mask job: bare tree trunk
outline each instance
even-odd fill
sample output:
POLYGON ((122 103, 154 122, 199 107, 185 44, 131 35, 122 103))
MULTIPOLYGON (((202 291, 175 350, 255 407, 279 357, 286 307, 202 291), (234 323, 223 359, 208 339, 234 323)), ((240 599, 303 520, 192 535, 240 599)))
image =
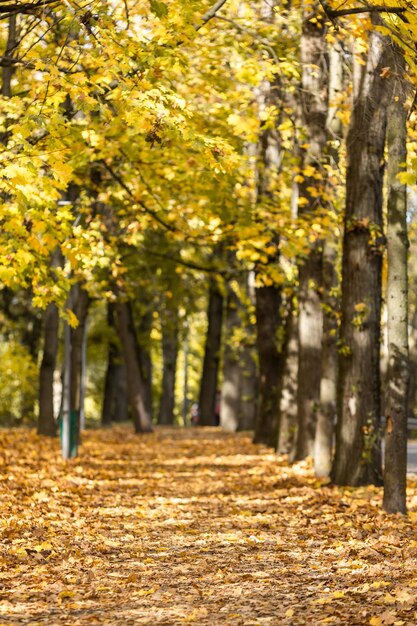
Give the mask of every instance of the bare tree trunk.
POLYGON ((280 423, 280 430, 278 440, 277 452, 281 454, 287 454, 291 462, 295 458, 297 431, 297 395, 298 373, 298 321, 292 310, 287 321, 288 346, 284 372, 280 405, 281 418, 280 423))
POLYGON ((245 306, 243 327, 245 337, 242 348, 241 363, 240 398, 239 421, 238 430, 254 430, 255 426, 256 412, 256 401, 258 393, 258 377, 257 364, 255 359, 256 349, 256 326, 252 321, 256 306, 255 295, 255 276, 254 272, 245 272, 244 280, 245 306))
POLYGON ((163 368, 162 391, 159 409, 158 420, 158 424, 171 425, 174 423, 175 395, 175 386, 178 351, 178 311, 175 309, 168 309, 162 317, 162 342, 163 368))
MULTIPOLYGON (((121 354, 118 345, 114 339, 110 336, 108 348, 108 360, 105 379, 104 388, 101 422, 103 426, 107 426, 111 424, 114 418, 115 411, 114 410, 116 400, 117 388, 117 371, 120 366, 119 362, 121 358, 121 354)), ((107 305, 107 319, 108 325, 111 330, 116 330, 115 325, 115 305, 110 302, 107 305)))
POLYGON ((153 401, 152 378, 152 363, 150 351, 150 338, 152 327, 152 311, 149 309, 140 319, 138 326, 137 339, 138 339, 137 344, 142 379, 144 383, 145 397, 145 403, 146 409, 150 416, 151 420, 153 416, 153 401))
POLYGON ((278 331, 283 323, 280 310, 282 298, 280 286, 263 286, 256 289, 257 340, 259 364, 259 384, 258 407, 255 428, 254 443, 263 443, 274 448, 276 447, 278 438, 280 413, 279 408, 281 382, 285 360, 278 344, 278 331))
POLYGON ((151 418, 146 406, 146 391, 145 384, 142 377, 139 353, 140 353, 136 332, 134 325, 130 302, 118 302, 116 306, 117 314, 117 325, 120 338, 127 376, 128 396, 135 428, 135 432, 153 432, 151 418))
POLYGON ((297 396, 297 420, 298 424, 296 454, 295 459, 299 460, 309 456, 313 456, 316 427, 317 411, 319 406, 320 396, 321 370, 321 348, 323 319, 320 298, 316 286, 321 285, 322 265, 322 256, 321 251, 317 250, 311 252, 306 263, 299 268, 299 354, 297 396))
POLYGON ((388 281, 387 288, 389 368, 386 401, 385 457, 383 509, 390 513, 406 513, 407 429, 408 388, 409 384, 408 319, 408 282, 407 261, 408 245, 407 222, 407 187, 398 180, 398 174, 405 169, 407 157, 407 120, 405 70, 405 63, 403 52, 396 46, 392 45, 393 98, 388 110, 387 140, 388 152, 388 166, 387 181, 388 185, 387 224, 388 281))
POLYGON ((56 365, 58 346, 59 316, 58 307, 54 304, 49 304, 45 311, 44 320, 44 342, 43 355, 40 369, 39 400, 39 413, 37 429, 38 434, 52 437, 56 436, 56 423, 54 413, 54 376, 56 365))
POLYGON ((234 336, 235 330, 241 327, 241 320, 239 312, 240 304, 239 298, 230 285, 228 285, 227 292, 227 298, 225 310, 225 326, 224 330, 225 338, 225 346, 223 360, 223 380, 221 394, 220 417, 220 424, 226 431, 233 432, 237 431, 239 424, 240 394, 241 370, 240 353, 239 346, 236 345, 236 340, 234 336))
MULTIPOLYGON (((320 188, 324 191, 325 171, 323 167, 324 153, 327 138, 326 125, 328 107, 327 102, 328 79, 325 58, 326 47, 325 36, 325 27, 321 20, 312 21, 310 17, 312 8, 311 4, 306 4, 303 9, 303 19, 301 43, 302 85, 302 115, 307 137, 306 142, 308 146, 302 152, 303 181, 300 186, 299 214, 312 214, 323 205, 320 188)), ((316 426, 316 417, 320 399, 322 321, 322 311, 319 295, 322 279, 322 261, 321 245, 317 243, 299 268, 299 353, 297 411, 298 428, 296 456, 297 460, 313 455, 316 426)))
POLYGON ((75 411, 79 413, 81 409, 81 379, 83 374, 82 370, 83 350, 83 342, 89 304, 89 296, 79 283, 73 287, 73 310, 78 320, 78 327, 71 329, 71 411, 75 411))
MULTIPOLYGON (((257 344, 259 373, 258 386, 258 399, 255 423, 254 442, 261 443, 276 448, 279 429, 280 411, 279 403, 280 395, 280 385, 283 373, 284 359, 278 337, 282 324, 281 312, 282 292, 281 284, 262 284, 263 268, 256 268, 261 285, 255 289, 257 344)), ((266 124, 259 138, 257 201, 257 205, 268 209, 277 201, 277 183, 282 164, 282 140, 279 128, 279 119, 274 119, 274 126, 266 124)), ((275 107, 279 110, 281 105, 282 89, 279 76, 275 75, 270 80, 264 79, 259 89, 258 100, 260 113, 269 116, 268 109, 275 107)), ((261 4, 261 18, 265 23, 274 24, 276 1, 263 0, 261 4)), ((275 264, 279 263, 279 237, 275 234, 271 238, 271 246, 276 250, 270 257, 270 262, 275 264)))
POLYGON ((331 471, 333 450, 333 438, 336 413, 336 389, 337 355, 336 337, 337 333, 337 322, 334 299, 331 294, 333 289, 337 284, 336 266, 337 258, 337 250, 331 242, 326 241, 324 245, 323 258, 323 288, 324 292, 323 301, 326 308, 323 313, 323 330, 320 391, 320 401, 317 414, 317 422, 315 435, 314 462, 315 474, 319 477, 328 477, 331 471))
POLYGON ((202 375, 200 388, 199 403, 200 416, 198 424, 202 426, 216 426, 216 395, 218 391, 218 377, 221 343, 221 336, 223 313, 223 297, 215 281, 211 280, 209 288, 208 324, 202 375))
POLYGON ((346 205, 344 228, 342 278, 342 317, 339 354, 338 417, 336 436, 336 454, 332 472, 333 480, 338 484, 357 485, 381 482, 380 407, 380 325, 382 256, 384 251, 384 239, 382 229, 382 194, 384 151, 386 127, 386 110, 391 98, 391 87, 382 70, 390 64, 387 40, 374 28, 369 35, 369 46, 358 97, 355 101, 347 141, 348 159, 346 205))
MULTIPOLYGON (((323 333, 321 363, 320 401, 318 409, 314 451, 314 464, 316 477, 328 477, 331 471, 333 451, 333 438, 336 413, 336 388, 338 361, 337 356, 337 321, 336 312, 338 303, 334 293, 338 284, 337 269, 337 245, 335 240, 328 234, 323 246, 323 271, 322 275, 323 291, 323 333)), ((339 153, 343 130, 341 121, 338 115, 338 100, 343 89, 343 51, 340 42, 336 41, 329 49, 329 84, 328 93, 329 103, 326 124, 328 140, 326 151, 331 167, 337 169, 339 161, 339 153)), ((330 197, 338 192, 334 189, 329 189, 330 197)), ((334 205, 330 199, 328 208, 334 210, 334 205)))

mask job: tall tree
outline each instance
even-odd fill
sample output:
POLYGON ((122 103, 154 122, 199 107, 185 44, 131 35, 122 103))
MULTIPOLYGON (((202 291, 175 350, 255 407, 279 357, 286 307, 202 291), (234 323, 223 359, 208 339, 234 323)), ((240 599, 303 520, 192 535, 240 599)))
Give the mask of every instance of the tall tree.
MULTIPOLYGON (((302 117, 306 138, 305 146, 302 150, 302 180, 300 184, 299 215, 308 215, 313 219, 315 214, 322 205, 322 196, 324 176, 324 153, 327 137, 326 127, 328 100, 328 76, 326 64, 326 29, 323 16, 317 11, 312 18, 312 6, 317 10, 317 5, 306 2, 303 8, 302 34, 300 47, 302 70, 302 90, 301 101, 302 117)), ((319 293, 322 282, 322 242, 316 242, 307 256, 299 267, 299 357, 297 395, 297 415, 298 425, 296 459, 302 459, 307 456, 313 456, 317 414, 320 398, 322 323, 322 311, 319 293)))
POLYGON ((141 372, 140 349, 137 337, 132 311, 132 306, 130 302, 119 301, 116 306, 117 314, 117 326, 122 348, 122 351, 127 374, 127 380, 128 396, 135 429, 136 432, 149 432, 153 431, 151 417, 146 405, 146 393, 145 384, 141 372))
POLYGON ((199 401, 199 408, 200 414, 199 421, 199 425, 204 426, 216 426, 216 396, 218 392, 218 379, 221 344, 221 337, 224 301, 223 296, 215 279, 211 278, 209 284, 209 292, 207 317, 208 323, 207 329, 203 367, 200 386, 199 401))
POLYGON ((407 154, 407 85, 405 79, 405 62, 403 52, 396 45, 392 45, 391 79, 394 83, 392 100, 388 109, 387 141, 388 157, 387 183, 388 187, 387 218, 387 255, 388 269, 387 298, 388 320, 387 324, 389 361, 386 401, 385 454, 383 509, 391 513, 405 513, 406 509, 407 432, 407 421, 409 378, 408 325, 408 276, 407 267, 408 245, 407 222, 407 187, 398 177, 406 166, 407 154))
MULTIPOLYGON (((274 448, 277 444, 280 414, 279 409, 280 393, 284 364, 284 358, 280 348, 279 334, 282 329, 281 307, 282 301, 282 285, 268 279, 264 282, 262 266, 257 267, 257 286, 255 291, 256 311, 257 346, 259 371, 257 411, 255 425, 254 442, 263 443, 274 448)), ((258 104, 261 116, 267 117, 261 128, 258 150, 258 159, 257 206, 273 207, 278 195, 277 183, 282 164, 282 140, 279 129, 279 116, 276 114, 272 121, 267 119, 271 108, 277 112, 280 108, 282 92, 280 77, 276 73, 270 78, 264 78, 258 90, 258 104)), ((262 1, 261 6, 261 19, 267 24, 275 24, 275 8, 278 3, 274 2, 262 1)), ((279 233, 271 233, 270 247, 272 251, 268 263, 279 265, 279 233)))
POLYGON ((43 353, 39 375, 39 412, 37 429, 38 434, 52 437, 56 435, 56 424, 54 412, 54 377, 56 366, 58 348, 59 326, 59 311, 57 306, 51 302, 45 310, 44 319, 44 336, 43 353))
POLYGON ((179 344, 179 340, 178 336, 179 328, 178 309, 175 303, 171 303, 166 308, 161 317, 162 329, 162 346, 163 372, 161 394, 158 417, 158 424, 172 425, 174 421, 175 397, 175 389, 177 362, 179 344))
POLYGON ((237 344, 236 332, 240 329, 242 323, 241 316, 241 303, 236 290, 238 286, 237 281, 229 281, 227 285, 227 295, 224 315, 225 319, 224 324, 224 332, 225 344, 223 358, 223 372, 221 393, 220 416, 220 423, 223 428, 228 431, 233 432, 237 431, 239 427, 239 419, 241 392, 241 379, 242 373, 241 350, 241 346, 237 344))
MULTIPOLYGON (((315 436, 314 457, 315 474, 319 477, 326 477, 330 476, 333 454, 333 440, 336 411, 336 387, 338 363, 337 358, 337 314, 338 300, 335 295, 338 285, 337 265, 338 253, 335 237, 328 234, 323 244, 322 295, 323 319, 323 335, 321 357, 320 401, 317 413, 317 420, 315 436)), ((330 168, 337 170, 339 163, 340 146, 342 138, 343 129, 341 120, 338 114, 343 88, 343 49, 340 41, 336 40, 328 51, 328 102, 328 110, 326 123, 327 139, 326 154, 330 168)), ((335 211, 335 204, 333 200, 338 190, 330 187, 329 182, 326 186, 329 192, 328 209, 335 211)))
POLYGON ((282 293, 281 286, 270 285, 272 286, 260 286, 256 290, 257 343, 259 366, 259 383, 257 417, 256 418, 254 438, 254 443, 263 443, 274 448, 276 447, 278 438, 280 413, 279 409, 281 385, 285 362, 284 356, 280 348, 278 333, 282 326, 283 321, 281 315, 282 293))
MULTIPOLYGON (((384 250, 382 211, 382 195, 384 152, 387 116, 387 108, 391 100, 392 87, 384 68, 390 67, 390 54, 387 39, 374 27, 369 35, 366 61, 362 69, 357 96, 354 103, 347 141, 346 207, 344 221, 341 321, 339 359, 338 406, 338 419, 336 433, 336 453, 332 471, 333 480, 338 484, 356 485, 381 482, 380 407, 380 326, 382 257, 384 250)), ((375 16, 371 19, 377 27, 380 19, 375 16)))
POLYGON ((289 460, 294 461, 296 449, 297 425, 297 399, 298 367, 298 320, 291 306, 286 321, 286 339, 287 343, 285 364, 280 405, 281 417, 277 448, 278 453, 288 455, 289 460))
POLYGON ((70 369, 71 373, 71 411, 80 419, 80 414, 83 409, 82 405, 83 401, 83 381, 86 374, 84 367, 83 351, 84 347, 87 320, 87 316, 89 305, 89 296, 81 284, 77 284, 73 287, 72 294, 73 311, 78 321, 77 327, 71 329, 71 365, 70 369))

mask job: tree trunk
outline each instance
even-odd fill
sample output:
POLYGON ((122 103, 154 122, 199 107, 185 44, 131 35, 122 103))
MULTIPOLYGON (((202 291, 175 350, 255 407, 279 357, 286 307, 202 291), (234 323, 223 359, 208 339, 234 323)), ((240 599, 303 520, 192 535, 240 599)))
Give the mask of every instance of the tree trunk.
POLYGON ((178 311, 174 309, 170 309, 162 318, 162 340, 163 368, 162 391, 159 409, 158 419, 158 423, 162 425, 172 425, 174 422, 175 396, 175 389, 178 349, 178 311))
POLYGON ((216 426, 216 395, 218 391, 218 377, 221 343, 221 334, 223 314, 223 297, 215 281, 211 280, 209 290, 208 324, 201 382, 200 388, 199 403, 200 416, 198 424, 202 426, 216 426))
MULTIPOLYGON (((314 451, 314 461, 315 473, 317 477, 329 477, 331 470, 333 451, 333 438, 336 413, 336 388, 338 363, 337 356, 337 315, 338 303, 337 298, 333 295, 338 285, 337 266, 337 244, 334 238, 329 233, 323 246, 323 271, 322 275, 323 291, 323 332, 321 364, 320 400, 318 409, 314 451)), ((326 153, 332 168, 337 169, 339 162, 339 153, 343 130, 341 121, 338 115, 338 102, 343 89, 343 50, 340 42, 336 41, 329 49, 329 67, 328 108, 326 126, 328 140, 326 148, 326 153)), ((336 210, 332 200, 338 190, 329 187, 329 210, 336 210)))
POLYGON ((146 389, 142 376, 139 356, 140 350, 134 325, 131 304, 128 302, 118 302, 116 306, 117 314, 117 325, 126 369, 129 404, 130 404, 135 430, 137 432, 152 432, 152 428, 151 417, 146 406, 146 389))
POLYGON ((408 389, 409 385, 408 322, 408 282, 407 261, 408 245, 407 222, 407 187, 398 180, 398 174, 406 168, 407 152, 407 120, 405 70, 405 63, 403 53, 397 46, 392 45, 393 98, 388 110, 387 140, 388 152, 388 170, 387 174, 388 192, 387 215, 387 246, 388 268, 387 298, 388 320, 388 346, 389 360, 386 399, 385 456, 383 509, 390 513, 406 513, 407 428, 408 389))
POLYGON ((56 304, 49 304, 45 312, 44 319, 44 344, 43 355, 40 369, 39 402, 39 413, 37 429, 38 434, 52 437, 56 436, 56 423, 54 413, 54 376, 56 365, 58 346, 59 316, 59 312, 56 304))
POLYGON ((335 301, 332 295, 332 290, 337 284, 336 264, 337 260, 337 250, 332 242, 326 241, 324 245, 323 258, 323 287, 324 293, 323 300, 325 307, 323 314, 323 332, 321 364, 320 400, 318 409, 314 453, 314 469, 317 477, 328 477, 331 471, 333 448, 333 438, 336 413, 336 391, 337 351, 336 341, 337 333, 337 321, 335 307, 335 301))
MULTIPOLYGON (((103 426, 109 426, 114 419, 115 413, 115 406, 117 390, 117 374, 120 363, 121 354, 118 345, 114 339, 110 337, 108 348, 108 360, 104 386, 104 390, 102 411, 101 422, 103 426)), ((108 325, 111 330, 115 329, 115 306, 110 301, 107 305, 107 319, 108 325)))
POLYGON ((239 426, 240 392, 241 372, 240 351, 236 343, 235 330, 241 327, 241 320, 239 312, 240 302, 238 297, 231 286, 228 285, 225 315, 225 345, 223 361, 223 380, 221 393, 220 416, 220 424, 227 431, 232 432, 236 432, 239 426))
POLYGON ((89 296, 79 283, 73 287, 73 294, 72 298, 73 304, 73 310, 78 320, 78 327, 71 329, 71 407, 71 411, 75 411, 79 413, 81 409, 82 393, 81 395, 82 383, 82 377, 84 374, 82 365, 83 357, 83 344, 86 327, 87 314, 89 305, 89 296))
POLYGON ((252 321, 250 312, 255 310, 255 287, 250 283, 255 281, 253 272, 246 275, 246 295, 248 302, 247 306, 249 311, 245 316, 244 327, 245 338, 243 343, 241 357, 240 396, 239 423, 238 430, 242 431, 247 430, 254 430, 255 426, 256 412, 256 403, 258 391, 258 378, 257 365, 255 360, 256 340, 256 328, 252 321))
POLYGON ((255 298, 255 277, 254 272, 245 272, 244 282, 245 284, 244 289, 246 305, 244 312, 243 328, 245 337, 241 349, 240 399, 239 418, 238 430, 242 431, 247 430, 254 430, 255 426, 256 412, 256 402, 258 391, 258 378, 257 365, 255 360, 256 340, 256 327, 253 323, 252 320, 256 305, 255 298))
POLYGON ((281 416, 277 450, 278 454, 287 454, 290 461, 295 459, 297 431, 297 395, 298 373, 298 320, 291 310, 286 326, 286 330, 288 337, 288 342, 283 379, 280 407, 281 416))
MULTIPOLYGON (((305 128, 307 146, 302 153, 302 170, 303 180, 300 185, 299 215, 308 214, 312 216, 323 204, 322 194, 324 190, 325 172, 324 166, 324 151, 327 139, 326 124, 328 109, 327 99, 328 77, 325 61, 326 44, 325 39, 325 28, 321 19, 314 22, 310 19, 312 7, 309 3, 304 9, 301 43, 302 83, 302 115, 305 128)), ((318 293, 322 282, 322 260, 321 245, 318 241, 299 268, 299 352, 297 414, 298 425, 296 461, 313 455, 316 426, 316 418, 320 397, 322 322, 322 310, 318 293)))
POLYGON ((317 250, 311 252, 306 263, 299 268, 299 354, 297 393, 297 418, 298 428, 295 460, 299 460, 314 454, 314 446, 316 427, 317 412, 320 400, 321 368, 321 348, 323 324, 322 309, 319 295, 316 286, 321 284, 322 266, 322 256, 321 251, 317 250))
POLYGON ((285 360, 278 344, 278 332, 282 325, 280 308, 282 299, 280 286, 264 286, 256 288, 257 343, 259 362, 259 384, 258 407, 254 437, 254 443, 261 443, 276 448, 279 429, 279 420, 280 382, 283 372, 285 360))
POLYGON ((153 413, 153 401, 152 378, 152 363, 150 351, 150 338, 152 327, 152 311, 148 310, 140 319, 138 326, 137 347, 141 370, 141 374, 144 385, 145 399, 145 407, 152 421, 153 413))
POLYGON ((384 151, 386 124, 386 109, 391 97, 390 81, 385 78, 382 70, 389 65, 388 41, 374 28, 369 35, 369 47, 359 95, 354 103, 347 141, 348 160, 346 202, 344 225, 342 278, 342 317, 339 355, 338 416, 336 435, 336 454, 332 472, 333 480, 338 484, 346 485, 377 484, 381 483, 380 408, 380 325, 382 256, 384 251, 384 240, 382 230, 382 194, 384 151))

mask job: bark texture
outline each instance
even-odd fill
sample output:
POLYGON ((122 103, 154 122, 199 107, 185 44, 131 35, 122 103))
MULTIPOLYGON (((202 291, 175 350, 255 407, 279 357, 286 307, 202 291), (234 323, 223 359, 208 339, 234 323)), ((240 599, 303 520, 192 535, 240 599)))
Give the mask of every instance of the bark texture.
POLYGON ((71 411, 80 411, 82 398, 81 390, 82 386, 82 377, 84 374, 82 365, 83 357, 83 346, 84 334, 86 331, 86 325, 89 302, 89 297, 87 292, 78 284, 73 287, 72 301, 73 303, 73 311, 78 320, 78 327, 71 329, 71 411))
POLYGON ((396 46, 392 46, 393 98, 388 110, 387 140, 388 152, 388 169, 387 174, 388 192, 387 215, 387 241, 388 275, 387 291, 388 335, 388 351, 389 357, 386 402, 385 453, 383 509, 390 513, 406 513, 407 428, 407 420, 409 376, 408 325, 408 284, 407 261, 408 245, 407 222, 407 188, 398 179, 398 174, 404 170, 407 158, 407 120, 405 70, 405 63, 402 51, 396 46))
POLYGON ((332 472, 333 479, 337 484, 356 485, 381 483, 380 408, 380 325, 382 257, 385 245, 382 229, 382 194, 384 151, 386 128, 387 107, 391 99, 390 81, 384 78, 383 68, 389 66, 388 41, 374 28, 369 35, 369 50, 363 72, 358 96, 354 103, 347 141, 348 164, 343 249, 342 280, 342 317, 339 355, 338 418, 336 437, 336 454, 332 472))
MULTIPOLYGON (((302 153, 303 180, 299 188, 299 215, 307 213, 312 216, 322 205, 321 194, 325 177, 323 165, 324 153, 327 137, 326 129, 327 111, 327 70, 325 62, 326 45, 325 40, 325 27, 321 21, 312 22, 307 14, 311 14, 311 3, 304 8, 301 44, 302 82, 302 116, 305 129, 307 146, 302 153)), ((320 398, 321 347, 322 333, 322 310, 318 292, 321 286, 321 244, 317 242, 299 268, 299 352, 297 410, 298 427, 296 453, 296 459, 302 459, 308 456, 313 456, 316 425, 316 416, 320 398)))
POLYGON ((216 426, 216 416, 215 412, 216 404, 216 395, 218 388, 218 378, 221 343, 221 335, 223 315, 223 297, 215 280, 211 280, 209 288, 208 321, 202 376, 200 388, 199 401, 200 416, 199 419, 199 425, 204 426, 216 426))
POLYGON ((229 284, 227 290, 227 297, 225 311, 225 344, 223 360, 223 379, 221 393, 220 418, 220 423, 223 428, 230 432, 238 431, 239 423, 240 399, 241 370, 240 353, 239 347, 236 343, 235 332, 241 325, 241 321, 239 312, 240 302, 232 286, 229 284))
POLYGON ((258 407, 254 437, 254 443, 262 443, 275 448, 277 443, 279 428, 279 405, 281 384, 284 366, 284 359, 278 343, 278 332, 282 325, 281 312, 281 288, 273 286, 264 286, 256 289, 257 342, 259 365, 259 384, 258 407))
POLYGON ((133 317, 131 304, 128 302, 117 302, 117 324, 127 376, 128 397, 136 433, 137 432, 152 432, 152 426, 151 417, 146 405, 146 390, 145 383, 142 377, 140 357, 140 349, 137 338, 133 317))
MULTIPOLYGON (((317 416, 314 453, 314 466, 316 477, 329 477, 331 470, 333 451, 333 439, 336 414, 336 388, 338 363, 337 354, 337 333, 338 329, 336 313, 338 308, 338 300, 334 294, 338 285, 337 266, 337 242, 329 233, 323 245, 323 264, 322 275, 323 333, 321 359, 320 399, 317 416)), ((330 48, 328 52, 329 60, 329 69, 328 106, 326 126, 327 136, 326 154, 332 168, 338 169, 340 148, 343 131, 342 124, 338 114, 338 103, 343 87, 343 50, 340 42, 336 41, 330 48)), ((328 184, 330 198, 337 193, 337 189, 330 188, 328 184)), ((335 210, 334 206, 330 200, 328 206, 329 210, 335 210)))
POLYGON ((323 332, 321 362, 320 401, 318 406, 314 453, 314 466, 316 477, 328 477, 331 471, 333 448, 333 438, 336 413, 336 395, 337 351, 336 340, 337 334, 336 303, 331 291, 337 284, 337 275, 336 271, 337 251, 332 242, 325 242, 323 256, 323 302, 324 306, 323 317, 323 332))
POLYGON ((282 392, 280 402, 280 428, 277 449, 278 453, 288 455, 290 462, 295 458, 297 430, 297 394, 298 372, 298 320, 292 310, 287 319, 286 330, 288 338, 288 344, 283 377, 282 392))
POLYGON ((58 346, 59 320, 59 313, 56 304, 49 304, 45 311, 44 320, 44 343, 42 360, 40 369, 39 390, 39 414, 37 428, 37 434, 54 437, 56 434, 56 423, 54 413, 54 396, 53 392, 58 346))
POLYGON ((152 328, 152 311, 149 305, 149 309, 140 318, 137 335, 137 351, 139 358, 141 373, 144 385, 145 403, 146 409, 150 416, 151 420, 153 416, 153 401, 152 378, 152 363, 150 351, 150 336, 152 328))
POLYGON ((163 367, 162 390, 158 416, 158 423, 165 425, 172 425, 174 421, 175 395, 175 386, 178 351, 178 314, 176 310, 168 310, 162 318, 163 327, 162 330, 162 345, 163 367))
MULTIPOLYGON (((122 357, 120 349, 115 337, 110 335, 108 347, 108 359, 104 387, 103 401, 101 421, 102 425, 109 426, 117 417, 117 409, 116 411, 117 397, 119 392, 118 385, 118 380, 122 357)), ((109 302, 107 306, 107 321, 110 331, 116 331, 115 306, 113 303, 109 302)))

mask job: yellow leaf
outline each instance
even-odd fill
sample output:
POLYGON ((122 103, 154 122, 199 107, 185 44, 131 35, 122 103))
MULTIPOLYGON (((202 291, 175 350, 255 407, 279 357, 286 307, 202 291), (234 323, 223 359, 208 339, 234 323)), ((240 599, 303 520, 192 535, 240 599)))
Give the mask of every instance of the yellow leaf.
POLYGON ((146 596, 151 595, 156 592, 159 588, 160 587, 152 587, 154 588, 146 589, 148 590, 143 589, 136 592, 135 593, 136 596, 146 596))
POLYGON ((126 580, 127 583, 133 583, 138 581, 139 577, 137 573, 131 573, 126 580))
POLYGON ((371 616, 369 623, 370 626, 383 626, 383 623, 381 618, 376 616, 372 617, 371 616))
POLYGON ((53 550, 53 546, 49 543, 48 542, 44 542, 42 543, 37 545, 33 548, 36 552, 40 552, 44 551, 53 550))
POLYGON ((62 590, 58 595, 59 602, 60 601, 70 598, 71 598, 75 596, 75 592, 68 590, 62 590))
POLYGON ((294 613, 294 609, 291 608, 289 609, 285 612, 285 616, 288 617, 293 617, 294 613))

